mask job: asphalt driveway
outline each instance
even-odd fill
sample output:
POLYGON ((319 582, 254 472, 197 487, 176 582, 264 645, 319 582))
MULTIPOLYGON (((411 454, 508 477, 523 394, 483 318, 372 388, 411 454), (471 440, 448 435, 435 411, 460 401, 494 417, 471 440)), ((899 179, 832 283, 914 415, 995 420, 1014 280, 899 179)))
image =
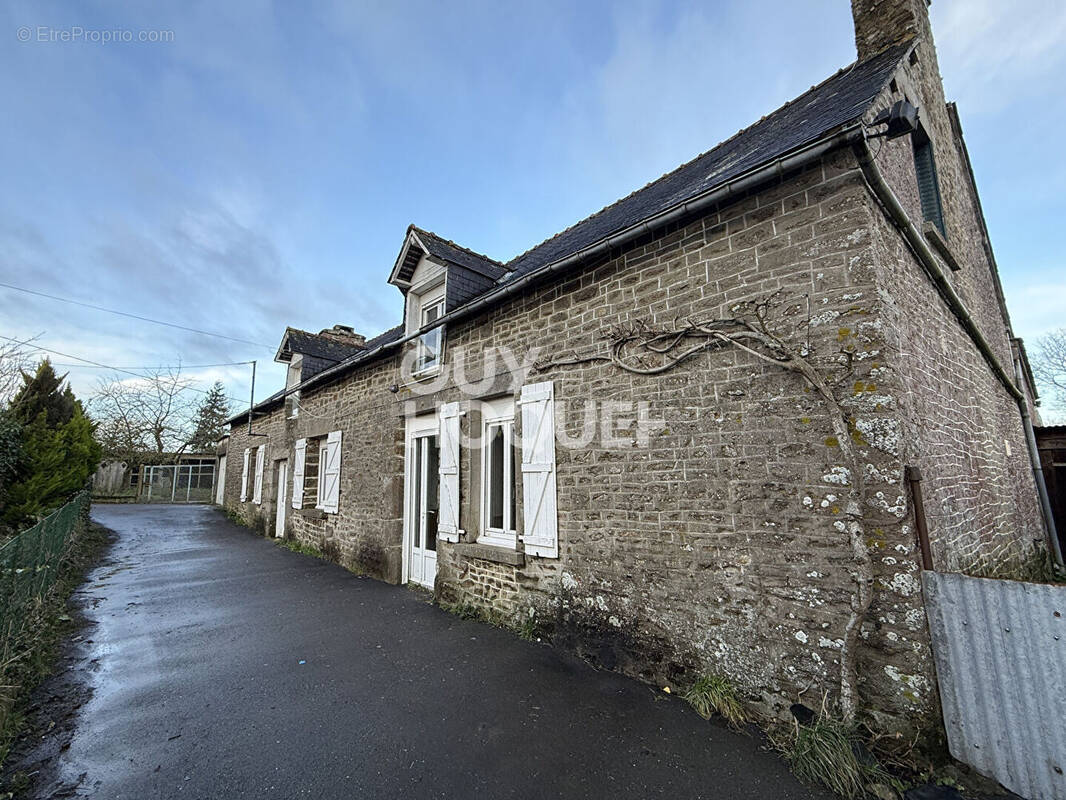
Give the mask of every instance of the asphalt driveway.
POLYGON ((44 798, 62 790, 78 797, 123 798, 502 798, 797 798, 828 797, 798 784, 779 757, 762 749, 759 740, 702 720, 680 700, 541 645, 443 612, 412 591, 354 575, 337 566, 290 552, 227 521, 217 509, 200 506, 98 506, 92 518, 119 534, 108 563, 96 569, 78 598, 91 622, 81 674, 92 694, 73 717, 69 747, 54 758, 36 791, 44 798))

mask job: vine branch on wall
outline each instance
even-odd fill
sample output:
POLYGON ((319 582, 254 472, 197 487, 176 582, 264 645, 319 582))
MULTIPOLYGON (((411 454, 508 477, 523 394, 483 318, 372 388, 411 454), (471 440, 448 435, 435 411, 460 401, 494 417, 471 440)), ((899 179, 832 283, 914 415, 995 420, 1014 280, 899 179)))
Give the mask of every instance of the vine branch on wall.
MULTIPOLYGON (((856 650, 860 629, 872 602, 873 564, 867 547, 863 521, 864 494, 862 463, 852 441, 851 420, 834 393, 835 382, 831 374, 822 373, 810 360, 809 319, 806 344, 799 348, 790 347, 768 324, 769 311, 780 301, 777 293, 763 300, 740 304, 733 308, 735 317, 702 321, 691 318, 676 318, 671 326, 654 325, 642 320, 609 328, 603 338, 607 344, 586 352, 570 351, 536 363, 532 367, 539 372, 603 361, 632 374, 653 376, 665 373, 701 353, 736 348, 766 362, 801 376, 825 403, 833 433, 849 470, 852 500, 845 508, 846 528, 852 555, 852 577, 855 587, 840 656, 839 700, 841 713, 848 718, 854 717, 857 709, 857 684, 856 650)), ((845 378, 852 365, 850 353, 844 352, 845 378)))

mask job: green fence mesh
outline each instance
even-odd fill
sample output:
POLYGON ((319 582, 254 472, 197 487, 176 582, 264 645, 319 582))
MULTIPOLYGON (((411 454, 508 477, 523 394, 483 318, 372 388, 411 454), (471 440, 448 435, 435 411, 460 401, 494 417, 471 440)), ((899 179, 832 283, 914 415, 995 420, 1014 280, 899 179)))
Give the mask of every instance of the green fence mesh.
POLYGON ((0 547, 0 653, 6 654, 13 639, 17 637, 28 620, 31 611, 53 586, 70 545, 73 533, 89 502, 89 492, 81 492, 68 503, 0 547))

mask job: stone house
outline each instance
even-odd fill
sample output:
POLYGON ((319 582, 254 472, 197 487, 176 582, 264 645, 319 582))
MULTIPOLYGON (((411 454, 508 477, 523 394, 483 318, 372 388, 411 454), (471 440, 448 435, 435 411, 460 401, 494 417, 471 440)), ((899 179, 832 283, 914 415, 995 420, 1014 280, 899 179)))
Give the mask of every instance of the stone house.
POLYGON ((387 582, 425 585, 442 601, 484 608, 536 630, 602 666, 673 686, 705 671, 726 676, 764 713, 781 716, 800 695, 817 704, 824 694, 884 733, 910 735, 939 714, 918 573, 923 567, 918 527, 927 531, 928 568, 1021 577, 1044 563, 1049 541, 1027 445, 1028 400, 1018 381, 1010 325, 956 109, 945 101, 924 0, 852 0, 859 60, 712 150, 505 263, 411 226, 388 278, 405 297, 401 325, 365 342, 348 331, 287 332, 277 358, 291 366, 285 388, 260 403, 232 421, 224 503, 266 533, 311 542, 351 568, 387 582))

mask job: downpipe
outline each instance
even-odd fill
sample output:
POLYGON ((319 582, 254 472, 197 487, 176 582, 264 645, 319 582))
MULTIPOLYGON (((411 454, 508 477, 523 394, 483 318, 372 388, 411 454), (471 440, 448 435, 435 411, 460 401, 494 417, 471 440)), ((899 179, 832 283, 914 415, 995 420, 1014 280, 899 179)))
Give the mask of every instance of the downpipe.
POLYGON ((1062 570, 1063 559, 1040 461, 1026 398, 1018 387, 1022 384, 1019 365, 1015 364, 1017 375, 1014 380, 1005 370, 967 308, 948 280, 924 237, 911 220, 878 168, 865 136, 852 140, 852 146, 867 184, 891 221, 899 230, 936 289, 969 336, 1005 390, 1017 402, 1025 434, 1027 447, 1037 489, 1048 547, 1056 566, 1062 570))
MULTIPOLYGON (((1027 402, 1023 399, 1019 404, 1029 453, 1030 461, 1038 491, 1042 513, 1048 538, 1048 545, 1054 564, 1060 572, 1064 566, 1062 553, 1055 521, 1040 460, 1038 448, 1027 402)), ((1020 362, 1015 362, 1016 375, 1019 385, 1024 385, 1022 371, 1020 362)))

